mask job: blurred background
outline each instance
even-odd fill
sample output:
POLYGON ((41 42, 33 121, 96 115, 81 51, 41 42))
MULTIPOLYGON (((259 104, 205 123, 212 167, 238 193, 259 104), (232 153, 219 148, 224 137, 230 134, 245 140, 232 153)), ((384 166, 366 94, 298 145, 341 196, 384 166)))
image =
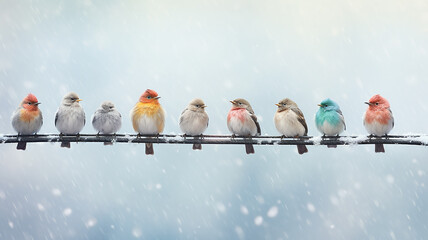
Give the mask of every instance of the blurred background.
MULTIPOLYGON (((286 97, 293 99, 305 113, 310 135, 320 136, 313 122, 318 103, 329 96, 340 105, 347 124, 345 135, 365 135, 362 116, 367 106, 363 103, 375 94, 381 94, 390 101, 396 124, 391 134, 428 133, 428 2, 423 0, 314 0, 302 1, 262 0, 144 1, 94 0, 72 1, 30 0, 16 1, 0 0, 0 134, 13 134, 10 116, 30 91, 38 97, 45 121, 40 133, 57 133, 54 123, 55 113, 64 95, 71 91, 78 93, 87 118, 87 124, 81 133, 96 133, 90 123, 91 116, 104 100, 113 101, 123 117, 122 133, 133 133, 129 112, 147 87, 156 90, 161 97, 160 101, 167 113, 165 133, 180 133, 178 118, 190 100, 196 97, 204 98, 210 118, 207 134, 228 134, 226 115, 231 106, 229 101, 239 97, 249 100, 259 118, 263 135, 278 135, 273 123, 277 102, 286 97)), ((336 149, 328 149, 324 146, 309 146, 309 153, 299 156, 295 146, 255 146, 256 155, 246 155, 242 145, 204 145, 202 151, 191 151, 191 145, 155 145, 155 156, 145 156, 143 144, 117 144, 110 146, 92 143, 72 143, 71 149, 61 149, 58 143, 28 144, 26 151, 16 151, 16 144, 0 144, 0 239, 425 239, 428 234, 427 210, 428 148, 419 146, 385 145, 386 154, 374 154, 374 146, 340 146, 336 149)))

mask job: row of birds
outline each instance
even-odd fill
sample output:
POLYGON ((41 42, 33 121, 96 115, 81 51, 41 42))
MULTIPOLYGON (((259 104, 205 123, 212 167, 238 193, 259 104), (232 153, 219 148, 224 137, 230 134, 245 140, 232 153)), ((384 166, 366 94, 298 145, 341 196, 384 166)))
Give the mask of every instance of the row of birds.
MULTIPOLYGON (((147 89, 141 96, 131 112, 131 117, 134 130, 139 134, 158 134, 164 131, 165 119, 165 113, 159 101, 160 97, 155 90, 147 89)), ((292 137, 307 136, 308 129, 304 115, 296 103, 286 97, 276 104, 278 108, 274 118, 275 127, 284 137, 292 137)), ((230 101, 232 106, 227 116, 227 127, 233 135, 249 137, 260 135, 261 131, 257 118, 249 102, 241 98, 230 101)), ((79 134, 85 124, 85 112, 79 103, 81 100, 76 93, 71 92, 65 95, 55 117, 55 126, 61 134, 79 134)), ((379 95, 375 95, 367 102, 368 108, 364 115, 364 126, 370 135, 379 136, 387 135, 394 126, 394 120, 388 100, 379 95)), ((21 103, 19 107, 12 115, 12 125, 19 135, 36 134, 41 128, 43 121, 42 114, 38 106, 40 103, 33 94, 28 94, 21 103)), ((338 104, 330 99, 325 99, 320 104, 315 119, 317 129, 325 136, 337 136, 344 131, 346 127, 343 115, 338 104)), ((187 107, 182 113, 179 122, 180 127, 184 134, 193 136, 202 135, 208 126, 209 118, 205 110, 206 104, 198 98, 191 101, 187 107)), ((122 123, 121 115, 116 109, 113 103, 106 101, 97 109, 92 118, 92 125, 99 134, 112 134, 118 132, 122 123)), ((145 154, 154 154, 153 143, 146 143, 145 154)), ((299 154, 309 152, 305 145, 297 145, 299 154)), ((247 154, 255 153, 252 144, 245 144, 247 154)), ((375 152, 385 152, 383 144, 375 144, 375 152)), ((16 149, 26 150, 26 142, 19 141, 16 149)), ((70 142, 62 142, 61 147, 70 147, 70 142)), ((201 144, 195 143, 193 149, 202 149, 201 144)), ((327 147, 336 147, 334 144, 327 147)))

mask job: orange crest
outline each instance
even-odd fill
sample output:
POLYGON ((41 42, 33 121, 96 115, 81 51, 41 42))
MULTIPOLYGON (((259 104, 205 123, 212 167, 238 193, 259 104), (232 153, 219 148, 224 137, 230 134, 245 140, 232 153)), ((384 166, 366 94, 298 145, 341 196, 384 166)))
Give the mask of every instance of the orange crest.
POLYGON ((149 89, 147 89, 141 96, 139 100, 140 102, 145 103, 151 103, 159 101, 157 99, 159 98, 157 92, 153 90, 149 89))

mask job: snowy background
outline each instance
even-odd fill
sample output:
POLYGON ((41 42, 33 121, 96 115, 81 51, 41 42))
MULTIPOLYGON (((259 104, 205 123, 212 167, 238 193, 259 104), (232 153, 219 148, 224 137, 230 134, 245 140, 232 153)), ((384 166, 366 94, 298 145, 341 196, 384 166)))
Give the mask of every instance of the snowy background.
MULTIPOLYGON (((167 114, 165 133, 180 133, 177 119, 189 101, 198 96, 205 100, 211 123, 206 133, 227 135, 226 116, 230 106, 229 100, 240 97, 249 100, 260 120, 263 134, 277 135, 273 120, 277 102, 287 96, 298 103, 307 119, 310 135, 318 136, 314 123, 317 104, 329 96, 341 106, 348 128, 345 135, 365 135, 362 119, 366 106, 363 102, 378 92, 389 100, 397 123, 391 134, 428 133, 428 2, 424 0, 390 0, 226 1, 122 1, 118 0, 50 1, 16 1, 0 0, 0 134, 14 133, 9 117, 29 91, 39 98, 45 122, 40 133, 57 133, 53 117, 65 93, 75 90, 82 99, 88 122, 94 112, 105 99, 114 102, 123 116, 122 133, 134 133, 128 113, 146 88, 156 89, 167 114)), ((428 147, 386 145, 386 154, 374 154, 374 146, 342 146, 330 150, 323 146, 309 146, 309 153, 299 156, 294 146, 255 146, 256 155, 245 155, 244 146, 204 145, 202 151, 192 151, 190 145, 155 145, 155 156, 145 156, 143 144, 119 144, 105 147, 101 144, 72 144, 72 149, 61 149, 58 144, 29 144, 26 151, 16 151, 15 144, 0 144, 0 239, 424 239, 428 234, 428 188, 428 147)), ((90 123, 81 132, 95 133, 90 123)))

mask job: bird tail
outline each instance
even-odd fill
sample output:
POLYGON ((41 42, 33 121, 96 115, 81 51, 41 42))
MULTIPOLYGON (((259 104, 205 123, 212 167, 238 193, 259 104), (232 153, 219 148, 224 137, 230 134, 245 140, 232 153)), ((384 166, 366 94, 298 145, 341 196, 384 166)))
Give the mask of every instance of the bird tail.
POLYGON ((252 144, 245 144, 246 149, 246 153, 249 154, 254 154, 255 152, 252 144))
POLYGON ((26 142, 18 142, 17 147, 16 149, 19 150, 26 150, 26 142))
POLYGON ((153 143, 146 143, 145 146, 145 154, 148 155, 154 155, 153 143))
POLYGON ((104 145, 113 145, 113 143, 111 142, 104 142, 104 145))
MULTIPOLYGON (((194 143, 193 146, 193 150, 202 150, 202 145, 199 143, 194 143)), ((194 137, 194 140, 198 140, 200 138, 198 137, 194 137)))
POLYGON ((337 145, 327 145, 328 148, 337 148, 337 145))
POLYGON ((202 145, 198 143, 194 143, 196 144, 193 144, 193 150, 202 150, 202 145))
POLYGON ((385 153, 383 152, 385 152, 384 145, 382 144, 375 144, 375 151, 376 153, 381 152, 385 153))
POLYGON ((71 147, 70 142, 62 142, 61 145, 61 147, 70 148, 71 147))
POLYGON ((299 154, 303 154, 308 152, 308 150, 306 146, 307 145, 297 145, 298 152, 299 154))

